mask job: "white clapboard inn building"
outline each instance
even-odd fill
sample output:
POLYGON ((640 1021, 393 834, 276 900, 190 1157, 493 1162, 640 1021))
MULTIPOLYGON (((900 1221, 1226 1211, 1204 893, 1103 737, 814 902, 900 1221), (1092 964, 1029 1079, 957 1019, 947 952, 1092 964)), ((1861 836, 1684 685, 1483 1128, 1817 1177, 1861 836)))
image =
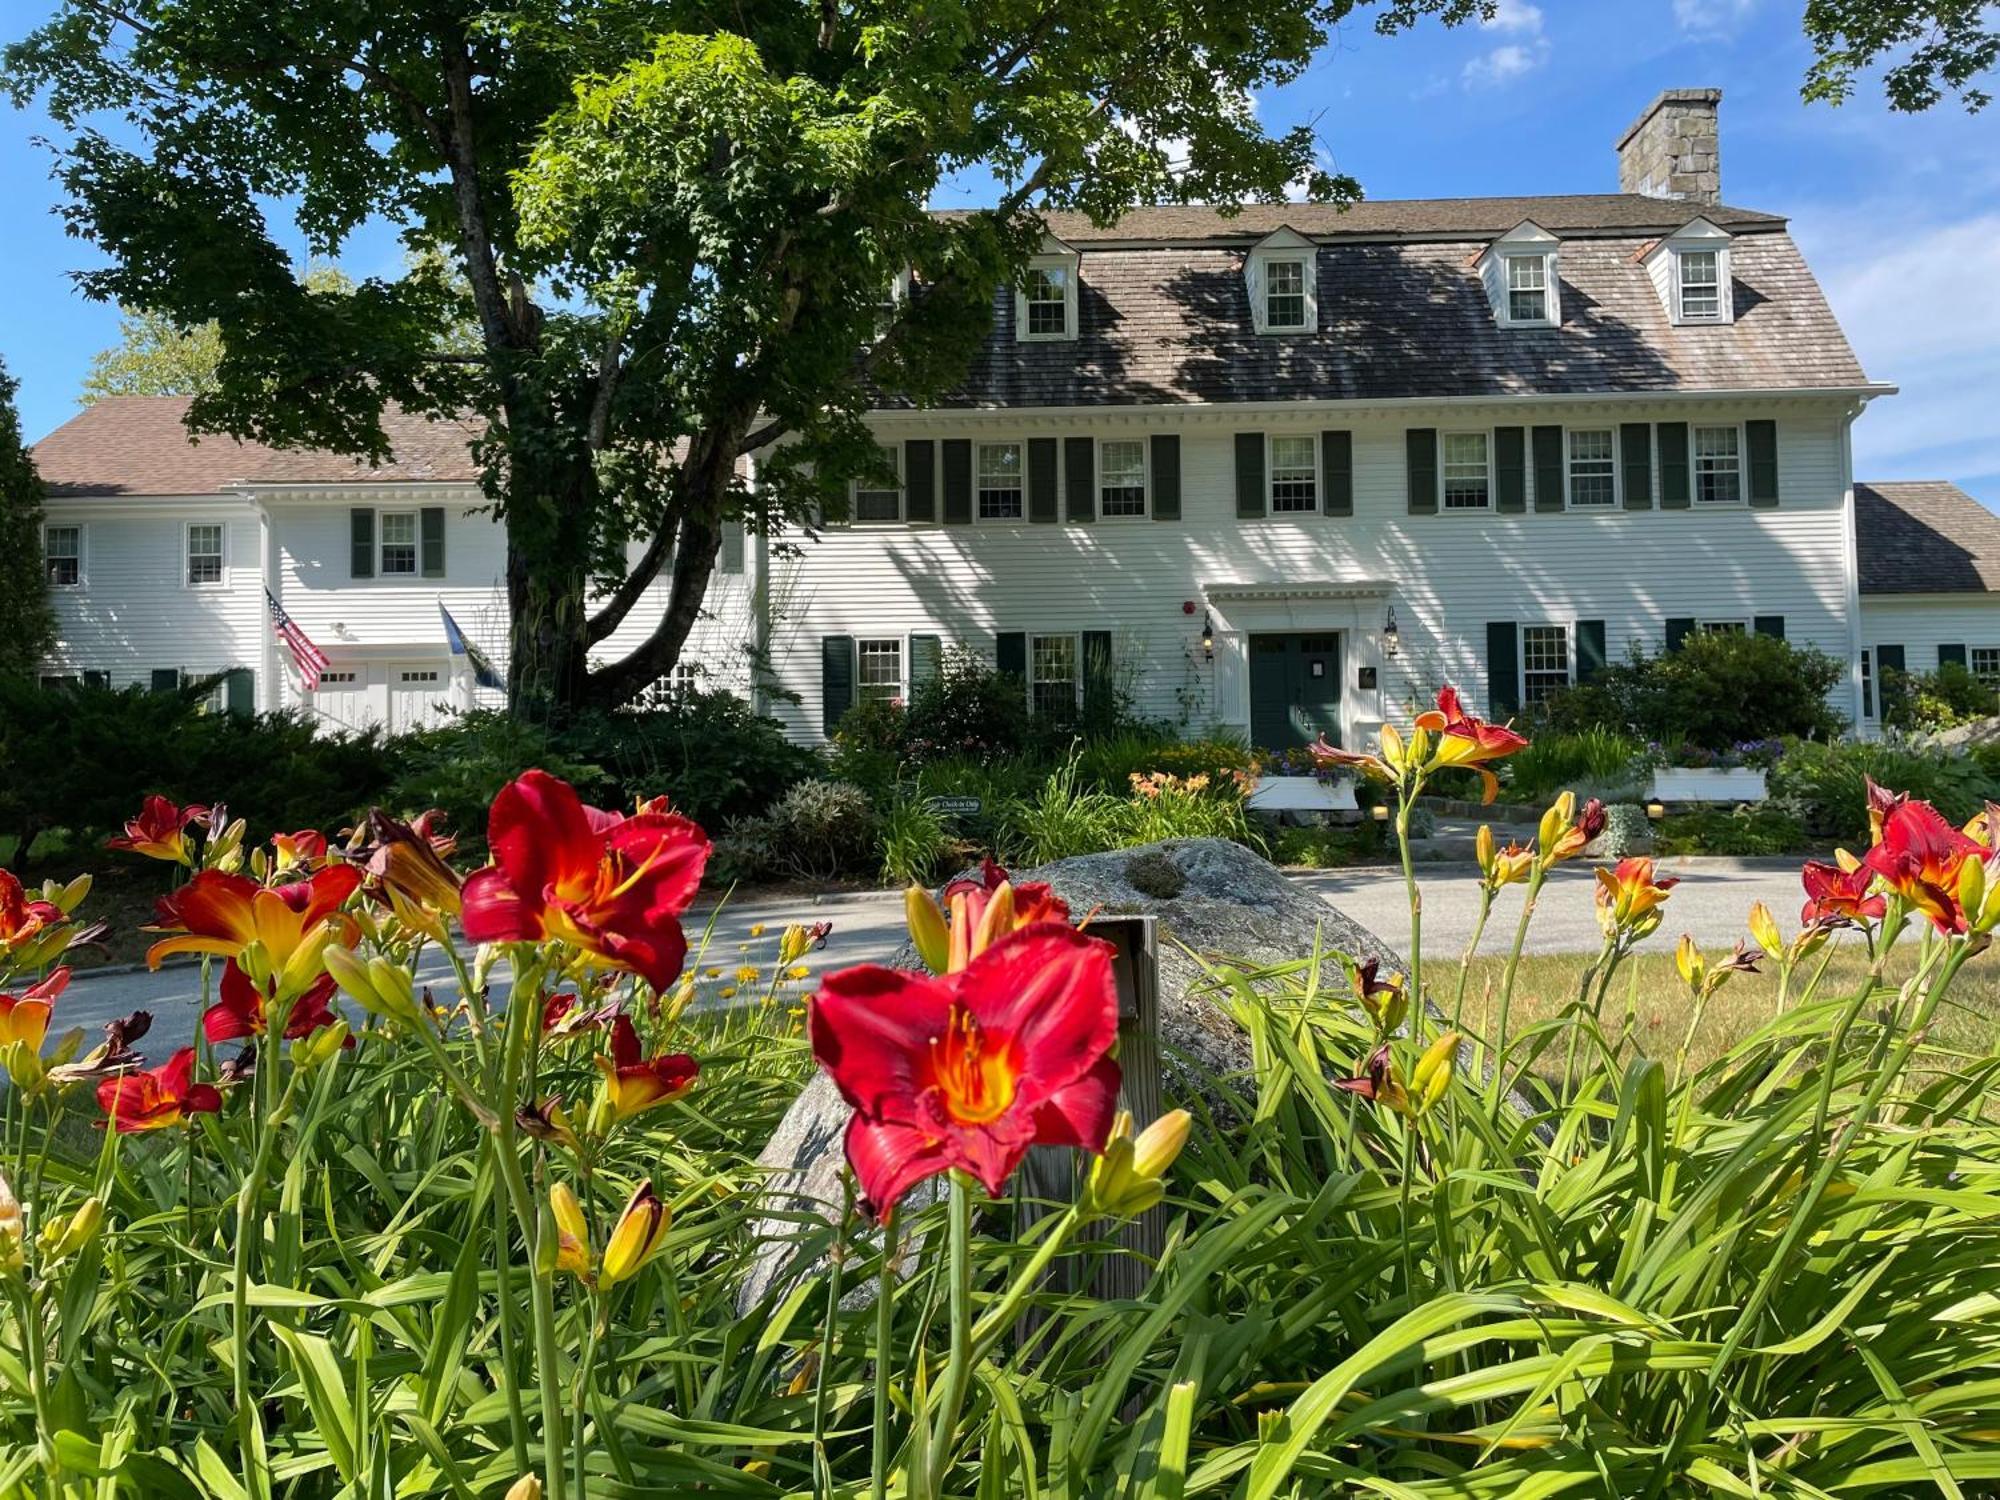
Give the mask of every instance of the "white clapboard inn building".
MULTIPOLYGON (((824 737, 857 700, 906 695, 956 642, 1018 675, 1031 704, 1052 708, 1118 689, 1142 713, 1284 746, 1323 731, 1352 743, 1447 679, 1500 718, 1640 646, 1659 651, 1700 630, 1779 632, 1852 664, 1839 706, 1866 730, 1881 669, 1958 659, 2000 680, 2000 522, 1949 485, 1856 485, 1850 432, 1877 396, 1780 216, 1721 200, 1715 90, 1663 93, 1619 142, 1620 193, 1574 196, 1140 210, 1109 227, 1057 213, 1025 285, 996 292, 993 330, 959 390, 925 408, 886 398, 872 420, 900 482, 857 488, 850 522, 793 538, 796 548, 733 527, 683 677, 752 694, 804 741, 824 737)), ((130 397, 95 404, 35 448, 49 492, 45 543, 62 636, 48 674, 159 684, 226 670, 220 701, 243 708, 304 704, 336 724, 414 725, 489 696, 447 644, 440 605, 477 649, 505 658, 501 533, 481 506, 465 427, 395 418, 388 464, 187 437, 180 400, 130 397), (272 631, 267 593, 328 659, 310 692, 272 631)), ((603 651, 615 656, 646 628, 643 606, 603 651)))

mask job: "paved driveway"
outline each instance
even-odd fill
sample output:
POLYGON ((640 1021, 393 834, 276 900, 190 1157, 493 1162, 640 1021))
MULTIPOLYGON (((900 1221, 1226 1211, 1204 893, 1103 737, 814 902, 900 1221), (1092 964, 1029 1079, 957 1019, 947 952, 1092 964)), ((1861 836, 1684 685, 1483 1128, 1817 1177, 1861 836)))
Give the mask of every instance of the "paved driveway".
MULTIPOLYGON (((903 905, 897 893, 845 893, 818 898, 803 896, 754 899, 733 903, 714 918, 705 964, 727 968, 746 961, 767 964, 776 935, 786 923, 831 921, 834 931, 818 963, 822 966, 888 961, 903 941, 903 905), (760 939, 749 935, 757 924, 767 929, 760 939)), ((1743 932, 1743 915, 1754 900, 1764 899, 1788 926, 1801 899, 1796 860, 1686 859, 1666 862, 1665 871, 1684 878, 1651 945, 1668 950, 1682 931, 1691 931, 1706 947, 1725 947, 1743 932)), ((177 966, 161 972, 78 976, 56 1007, 57 1030, 81 1025, 94 1034, 104 1021, 142 1007, 155 1013, 155 1030, 147 1050, 157 1056, 193 1033, 199 996, 198 969, 177 966)), ((1400 871, 1374 867, 1300 875, 1295 878, 1399 948, 1407 947, 1408 917, 1400 871)), ((1588 866, 1569 866, 1557 872, 1543 893, 1529 947, 1536 952, 1591 951, 1599 946, 1588 866)), ((1476 876, 1469 866, 1450 865, 1422 871, 1427 953, 1455 958, 1467 939, 1477 909, 1476 876)), ((1504 891, 1485 940, 1488 951, 1509 942, 1519 912, 1520 890, 1504 891)), ((432 959, 422 973, 442 1004, 455 1000, 456 984, 443 962, 432 959)), ((698 941, 707 914, 697 914, 689 923, 691 941, 698 941)))

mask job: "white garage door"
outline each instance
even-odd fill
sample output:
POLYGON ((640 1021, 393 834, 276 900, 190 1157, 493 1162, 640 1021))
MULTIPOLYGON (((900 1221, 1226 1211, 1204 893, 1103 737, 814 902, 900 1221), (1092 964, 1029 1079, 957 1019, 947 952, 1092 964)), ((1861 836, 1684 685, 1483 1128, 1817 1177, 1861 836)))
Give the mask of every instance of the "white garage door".
POLYGON ((383 722, 383 703, 372 671, 366 664, 355 664, 323 672, 317 690, 304 696, 306 703, 329 729, 358 731, 383 722))
POLYGON ((393 734, 438 723, 450 717, 456 706, 458 694, 449 669, 443 665, 422 663, 394 663, 383 668, 388 688, 388 727, 393 734))

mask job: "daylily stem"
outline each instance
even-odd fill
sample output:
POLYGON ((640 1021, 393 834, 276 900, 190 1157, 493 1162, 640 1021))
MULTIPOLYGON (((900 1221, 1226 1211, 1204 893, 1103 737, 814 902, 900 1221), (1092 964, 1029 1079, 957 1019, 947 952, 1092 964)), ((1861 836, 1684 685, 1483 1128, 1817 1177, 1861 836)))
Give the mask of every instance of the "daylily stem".
MULTIPOLYGON (((243 1477, 251 1500, 268 1500, 271 1492, 262 1439, 260 1407, 251 1396, 248 1292, 252 1272, 253 1250, 260 1238, 261 1197, 268 1177, 271 1156, 281 1128, 295 1101, 299 1074, 295 1069, 282 1091, 258 1123, 258 1141, 250 1168, 239 1189, 235 1243, 233 1247, 232 1316, 233 1392, 237 1413, 243 1477)), ((268 1046, 258 1060, 257 1076, 274 1075, 281 1062, 276 1047, 268 1046)))
POLYGON ((971 1248, 972 1216, 969 1184, 963 1172, 953 1171, 950 1176, 948 1234, 948 1295, 951 1329, 951 1344, 944 1385, 932 1437, 925 1476, 931 1500, 938 1496, 949 1460, 962 1405, 972 1379, 975 1337, 971 1307, 971 1248))
POLYGON ((1418 783, 1413 783, 1407 791, 1400 792, 1396 824, 1396 830, 1410 918, 1409 984, 1412 1006, 1408 1025, 1412 1039, 1421 1042, 1424 1036, 1428 1007, 1422 982, 1422 909, 1421 892, 1415 877, 1410 847, 1409 822, 1418 783))
POLYGON ((882 1220, 882 1256, 877 1289, 873 1381, 871 1479, 871 1500, 887 1500, 888 1488, 891 1344, 894 1323, 893 1302, 896 1256, 896 1220, 893 1205, 882 1220))
POLYGON ((1470 965, 1476 955, 1493 905, 1496 892, 1492 886, 1482 883, 1480 904, 1471 935, 1461 958, 1453 1009, 1452 1029, 1457 1030, 1461 1028, 1464 1000, 1467 987, 1470 965))
POLYGON ((1493 1036, 1494 1058, 1492 1072, 1496 1100, 1506 1097, 1503 1082, 1506 1058, 1510 1048, 1509 1028, 1512 997, 1519 965, 1539 894, 1547 876, 1547 867, 1538 857, 1531 870, 1524 894, 1523 906, 1510 952, 1502 976, 1498 1023, 1493 1036))

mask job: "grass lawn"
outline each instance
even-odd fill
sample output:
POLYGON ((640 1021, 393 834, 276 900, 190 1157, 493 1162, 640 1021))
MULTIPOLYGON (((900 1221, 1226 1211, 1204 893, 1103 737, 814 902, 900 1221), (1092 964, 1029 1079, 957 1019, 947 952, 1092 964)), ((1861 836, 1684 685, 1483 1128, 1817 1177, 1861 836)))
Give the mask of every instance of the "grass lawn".
MULTIPOLYGON (((1614 1040, 1626 1031, 1628 1014, 1638 1050, 1671 1063, 1685 1036, 1692 1002, 1676 970, 1671 949, 1647 950, 1622 964, 1603 1002, 1605 1033, 1614 1040)), ((1934 1038, 1943 1048, 1983 1053, 1991 1047, 2000 1024, 2000 950, 1975 957, 1960 972, 1933 1025, 1934 1038)), ((1778 981, 1768 962, 1763 974, 1734 976, 1709 1002, 1688 1056, 1696 1068, 1722 1055, 1772 1017, 1778 996, 1778 981)), ((1524 955, 1517 977, 1508 1029, 1516 1035, 1536 1022, 1556 1017, 1575 998, 1593 955, 1524 955)), ((1506 959, 1498 955, 1475 958, 1465 987, 1464 1018, 1468 1028, 1483 1033, 1497 1022, 1497 997, 1506 959)), ((1816 995, 1823 1000, 1851 995, 1869 967, 1865 950, 1852 934, 1840 934, 1816 995)), ((1423 979, 1435 1002, 1449 1012, 1458 982, 1458 962, 1428 961, 1423 979)), ((1884 982, 1899 983, 1914 970, 1917 946, 1911 933, 1892 955, 1884 982)), ((1561 1072, 1561 1046, 1542 1058, 1541 1069, 1561 1072)), ((1793 978, 1792 1004, 1810 978, 1810 964, 1793 978)))

